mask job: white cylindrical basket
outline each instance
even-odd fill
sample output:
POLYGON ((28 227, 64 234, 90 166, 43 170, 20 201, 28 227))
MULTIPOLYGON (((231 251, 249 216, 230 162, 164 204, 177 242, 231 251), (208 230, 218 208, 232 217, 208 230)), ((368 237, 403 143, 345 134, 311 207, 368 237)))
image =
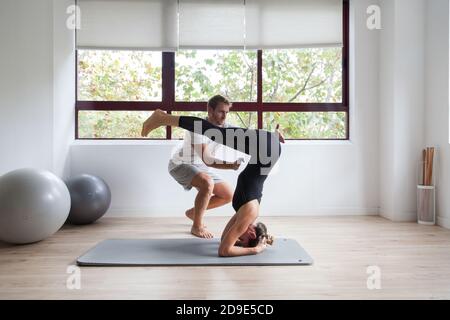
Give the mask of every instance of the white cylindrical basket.
POLYGON ((435 225, 435 186, 417 185, 417 209, 418 223, 426 225, 435 225))

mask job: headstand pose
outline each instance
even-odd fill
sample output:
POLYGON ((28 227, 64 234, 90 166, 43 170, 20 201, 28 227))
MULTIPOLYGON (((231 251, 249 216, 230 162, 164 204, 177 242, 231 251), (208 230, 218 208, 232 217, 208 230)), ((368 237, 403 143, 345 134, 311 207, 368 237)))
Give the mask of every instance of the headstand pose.
POLYGON ((253 225, 259 214, 259 206, 262 195, 264 181, 272 168, 278 160, 281 153, 281 144, 284 140, 277 128, 276 132, 270 132, 263 130, 259 130, 230 127, 225 128, 216 126, 203 119, 192 117, 170 115, 158 109, 144 122, 141 135, 145 137, 153 130, 161 126, 172 126, 179 127, 192 132, 203 135, 216 142, 250 155, 250 160, 246 167, 239 175, 236 188, 233 196, 232 205, 236 212, 226 226, 222 234, 219 250, 219 256, 238 256, 256 254, 264 250, 273 240, 267 233, 265 225, 261 223, 253 225))

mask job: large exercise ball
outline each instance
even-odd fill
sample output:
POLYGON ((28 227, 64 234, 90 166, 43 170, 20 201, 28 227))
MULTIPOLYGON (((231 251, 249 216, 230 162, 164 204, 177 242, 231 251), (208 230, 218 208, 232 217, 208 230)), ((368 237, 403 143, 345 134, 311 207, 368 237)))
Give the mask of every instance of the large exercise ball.
POLYGON ((65 184, 62 180, 52 173, 47 171, 27 168, 28 169, 19 169, 8 173, 0 177, 0 240, 15 244, 23 244, 36 242, 44 239, 50 236, 60 229, 66 220, 69 214, 71 202, 69 192, 65 184))
POLYGON ((104 180, 96 176, 87 174, 82 174, 66 181, 66 184, 69 190, 71 198, 71 208, 67 222, 73 224, 79 225, 92 223, 104 215, 110 206, 111 198, 111 194, 110 189, 104 180))

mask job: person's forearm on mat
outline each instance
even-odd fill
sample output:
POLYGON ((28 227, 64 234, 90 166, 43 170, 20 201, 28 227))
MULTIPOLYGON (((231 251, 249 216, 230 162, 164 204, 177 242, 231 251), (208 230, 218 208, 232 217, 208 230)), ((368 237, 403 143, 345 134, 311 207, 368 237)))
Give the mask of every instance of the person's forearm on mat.
POLYGON ((239 244, 239 240, 237 241, 235 245, 232 246, 227 248, 225 247, 220 246, 219 249, 219 256, 222 257, 231 257, 238 256, 251 255, 255 255, 260 253, 265 250, 266 246, 266 242, 264 239, 255 247, 245 247, 237 246, 236 244, 239 244))
POLYGON ((244 256, 245 255, 254 255, 258 253, 259 253, 258 248, 256 247, 247 247, 233 246, 225 250, 219 251, 219 256, 224 257, 244 256))

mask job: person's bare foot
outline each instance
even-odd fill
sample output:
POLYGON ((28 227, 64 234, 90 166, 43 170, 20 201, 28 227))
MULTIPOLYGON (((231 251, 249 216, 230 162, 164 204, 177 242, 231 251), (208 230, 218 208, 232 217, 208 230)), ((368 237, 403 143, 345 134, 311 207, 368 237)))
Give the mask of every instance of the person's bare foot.
POLYGON ((192 234, 198 237, 203 238, 210 239, 214 237, 214 235, 205 228, 204 227, 200 227, 200 228, 192 226, 191 231, 192 234))
POLYGON ((194 221, 194 212, 193 208, 189 209, 185 212, 186 218, 187 216, 190 220, 194 221))
MULTIPOLYGON (((194 222, 194 208, 192 208, 188 210, 185 213, 186 217, 187 217, 194 222)), ((202 227, 204 228, 208 227, 206 225, 202 224, 202 227)))
POLYGON ((285 141, 284 137, 279 129, 280 125, 278 123, 276 126, 275 132, 278 136, 279 137, 279 141, 282 143, 285 143, 285 141))
POLYGON ((161 126, 161 118, 163 114, 165 114, 163 110, 157 109, 152 114, 143 124, 141 134, 142 137, 146 137, 151 131, 161 126))

